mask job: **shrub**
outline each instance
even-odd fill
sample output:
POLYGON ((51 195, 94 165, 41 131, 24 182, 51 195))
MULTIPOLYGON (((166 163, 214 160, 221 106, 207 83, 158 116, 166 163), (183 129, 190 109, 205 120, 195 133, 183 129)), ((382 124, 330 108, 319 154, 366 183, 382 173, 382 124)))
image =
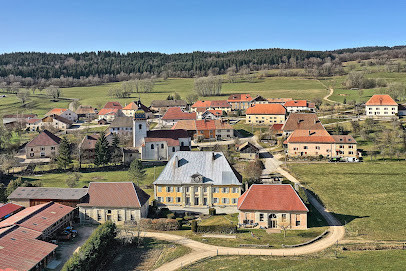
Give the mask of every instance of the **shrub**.
POLYGON ((197 221, 195 220, 194 219, 191 223, 191 231, 193 232, 197 232, 198 224, 197 226, 197 221))
POLYGON ((168 214, 173 213, 167 208, 161 208, 158 213, 159 217, 162 218, 167 218, 168 214))
POLYGON ((216 209, 214 208, 209 208, 209 215, 214 216, 216 215, 216 209))
POLYGON ((167 218, 170 219, 175 219, 175 214, 173 213, 169 213, 168 215, 167 213, 167 218))
POLYGON ((141 219, 140 222, 140 227, 145 230, 149 230, 168 231, 176 230, 180 229, 179 222, 175 219, 168 219, 164 218, 156 219, 150 219, 146 218, 148 219, 141 219))
POLYGON ((205 226, 199 225, 197 227, 197 232, 202 233, 216 233, 227 234, 236 233, 237 231, 237 226, 233 225, 222 224, 220 225, 203 225, 205 226))
POLYGON ((176 221, 177 221, 179 225, 179 229, 182 228, 183 222, 183 218, 179 218, 181 217, 177 218, 176 217, 176 221))
POLYGON ((185 215, 184 220, 192 220, 195 218, 192 216, 186 216, 185 215))
POLYGON ((99 265, 107 251, 109 250, 114 241, 116 234, 116 226, 113 222, 107 221, 96 229, 84 244, 80 247, 79 251, 73 254, 70 258, 65 264, 62 269, 64 271, 72 271, 81 270, 88 271, 97 269, 96 267, 99 265))

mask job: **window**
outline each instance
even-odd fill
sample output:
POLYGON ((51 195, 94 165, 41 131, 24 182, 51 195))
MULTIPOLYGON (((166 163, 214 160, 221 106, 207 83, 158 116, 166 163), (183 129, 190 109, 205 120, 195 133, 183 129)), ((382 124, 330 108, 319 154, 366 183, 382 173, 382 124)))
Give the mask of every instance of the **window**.
POLYGON ((238 193, 239 189, 237 187, 233 187, 232 189, 232 193, 238 193))
POLYGON ((160 186, 157 187, 158 192, 162 192, 162 187, 160 186))
POLYGON ((52 148, 51 146, 51 150, 55 150, 55 149, 54 145, 52 148))
POLYGON ((162 202, 162 197, 157 197, 157 201, 160 202, 162 202))
POLYGON ((176 192, 182 192, 182 187, 176 187, 176 192))
POLYGON ((190 187, 186 187, 186 192, 189 193, 190 189, 190 187))
POLYGON ((133 221, 135 220, 135 217, 132 211, 130 215, 130 220, 133 221))
POLYGON ((286 220, 287 215, 286 214, 282 214, 282 222, 285 222, 286 220))
POLYGON ((181 202, 181 197, 176 197, 176 202, 179 203, 181 202))
POLYGON ((161 148, 163 149, 164 148, 164 144, 161 144, 161 148))
POLYGON ((222 203, 225 204, 229 204, 229 199, 227 198, 222 198, 222 203))
POLYGON ((166 202, 170 203, 174 201, 173 200, 172 197, 167 197, 166 200, 166 202))
POLYGON ((107 214, 111 214, 113 212, 111 210, 107 210, 107 214))
POLYGON ((172 152, 175 152, 175 147, 172 147, 172 152))
POLYGON ((141 131, 142 127, 142 124, 139 124, 139 128, 141 131))
POLYGON ((97 210, 97 221, 100 221, 101 219, 101 217, 100 210, 97 210))
POLYGON ((121 212, 118 212, 117 217, 117 221, 122 221, 122 217, 120 213, 121 212))
POLYGON ((154 149, 154 145, 152 143, 151 145, 151 149, 154 149))
POLYGON ((300 220, 297 220, 296 222, 296 226, 300 226, 300 220))
POLYGON ((33 147, 32 149, 31 147, 31 151, 34 151, 33 147))
POLYGON ((222 188, 222 192, 225 193, 229 193, 229 188, 222 188))
POLYGON ((308 149, 308 147, 307 146, 303 146, 303 149, 308 149))
POLYGON ((342 149, 344 148, 344 145, 340 145, 339 148, 342 149))
POLYGON ((349 151, 348 153, 352 155, 353 153, 353 151, 349 151))
POLYGON ((262 214, 259 214, 259 219, 260 221, 264 221, 264 214, 260 213, 262 214))
POLYGON ((355 147, 353 145, 349 145, 348 147, 349 149, 353 149, 355 147))
POLYGON ((207 193, 207 187, 204 187, 203 190, 204 193, 207 193))
POLYGON ((34 153, 30 153, 30 157, 34 157, 34 153))
POLYGON ((316 146, 315 148, 316 150, 320 150, 320 146, 316 146))
POLYGON ((85 220, 89 220, 90 219, 89 216, 88 210, 85 209, 84 212, 85 220))
POLYGON ((173 187, 168 186, 167 188, 166 186, 166 192, 173 192, 173 187))
POLYGON ((45 147, 41 147, 41 151, 44 151, 45 149, 45 147))
POLYGON ((219 188, 213 188, 213 193, 218 193, 219 192, 219 188))
POLYGON ((213 203, 218 203, 218 198, 213 198, 213 203))
POLYGON ((237 204, 238 200, 237 198, 233 198, 232 200, 232 204, 237 204))

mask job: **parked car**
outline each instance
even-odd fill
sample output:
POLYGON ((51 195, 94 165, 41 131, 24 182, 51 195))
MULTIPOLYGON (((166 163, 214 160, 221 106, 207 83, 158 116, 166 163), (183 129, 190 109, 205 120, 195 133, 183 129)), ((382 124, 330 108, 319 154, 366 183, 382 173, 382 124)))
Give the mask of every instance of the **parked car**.
POLYGON ((360 162, 360 160, 358 158, 354 157, 347 157, 346 160, 348 162, 360 162))
POLYGON ((332 158, 328 161, 331 162, 342 162, 341 158, 337 157, 333 158, 332 158))

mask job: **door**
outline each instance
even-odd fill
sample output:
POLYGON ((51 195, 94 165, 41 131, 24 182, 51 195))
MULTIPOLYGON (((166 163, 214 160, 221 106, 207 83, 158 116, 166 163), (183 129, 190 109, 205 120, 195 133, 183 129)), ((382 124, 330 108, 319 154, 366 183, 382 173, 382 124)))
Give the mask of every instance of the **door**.
POLYGON ((277 219, 276 214, 270 214, 268 218, 268 228, 277 228, 277 219))
POLYGON ((195 197, 194 202, 195 200, 194 205, 199 205, 199 198, 197 197, 195 197))

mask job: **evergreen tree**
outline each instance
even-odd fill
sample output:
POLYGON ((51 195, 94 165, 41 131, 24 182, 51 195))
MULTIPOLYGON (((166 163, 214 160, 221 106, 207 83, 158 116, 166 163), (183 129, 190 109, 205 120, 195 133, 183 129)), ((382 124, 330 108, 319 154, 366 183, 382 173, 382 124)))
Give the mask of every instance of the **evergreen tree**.
POLYGON ((63 168, 65 169, 72 163, 71 152, 71 148, 70 143, 67 139, 66 137, 63 137, 60 143, 59 148, 59 152, 57 157, 56 158, 57 163, 59 168, 63 168))
POLYGON ((7 202, 7 196, 6 192, 7 194, 6 186, 2 183, 0 183, 0 202, 2 203, 7 202))
POLYGON ((110 147, 103 131, 100 136, 95 145, 95 159, 94 163, 96 166, 105 165, 109 163, 111 159, 111 156, 110 147))
POLYGON ((122 156, 121 151, 119 146, 120 142, 120 140, 119 138, 115 133, 112 142, 111 148, 112 158, 112 162, 117 163, 118 163, 122 160, 122 156))
POLYGON ((131 181, 136 180, 138 186, 140 182, 142 182, 146 177, 146 172, 142 164, 141 160, 137 159, 131 162, 130 167, 128 172, 130 180, 131 181))

